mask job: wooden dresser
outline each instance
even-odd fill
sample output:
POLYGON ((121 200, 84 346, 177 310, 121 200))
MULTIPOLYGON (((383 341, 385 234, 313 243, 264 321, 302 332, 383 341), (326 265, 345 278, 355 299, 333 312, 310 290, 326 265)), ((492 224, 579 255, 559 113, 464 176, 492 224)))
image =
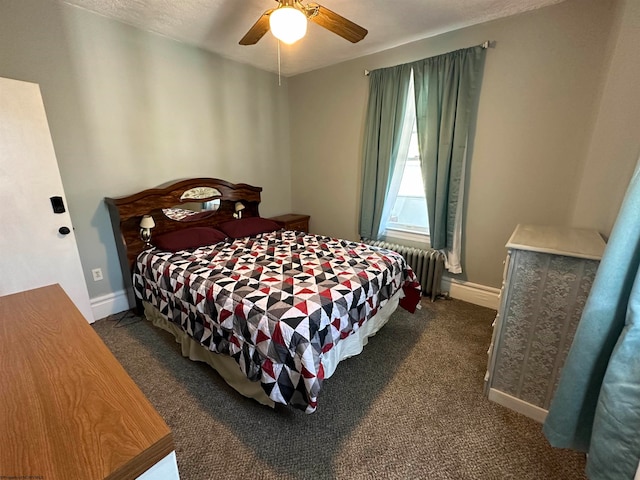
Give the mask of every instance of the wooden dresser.
POLYGON ((52 285, 0 298, 0 429, 3 445, 0 449, 0 474, 12 478, 42 478, 47 480, 92 479, 132 479, 141 475, 145 478, 178 478, 177 469, 157 475, 148 474, 171 455, 175 463, 174 447, 170 429, 77 309, 59 285, 52 285))
POLYGON ((295 214, 287 214, 284 215, 268 218, 283 226, 281 227, 287 230, 294 230, 309 233, 309 223, 310 217, 309 215, 295 214))
POLYGON ((545 419, 586 300, 590 291, 606 243, 597 231, 557 227, 518 225, 506 246, 508 249, 499 309, 494 325, 493 337, 489 349, 488 369, 485 378, 485 393, 492 400, 541 422, 545 419))

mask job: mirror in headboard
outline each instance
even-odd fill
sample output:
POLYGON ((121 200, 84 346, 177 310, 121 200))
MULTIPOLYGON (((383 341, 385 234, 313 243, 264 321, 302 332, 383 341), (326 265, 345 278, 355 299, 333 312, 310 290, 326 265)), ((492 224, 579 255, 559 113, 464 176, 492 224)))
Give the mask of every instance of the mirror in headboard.
POLYGON ((137 256, 146 246, 140 238, 140 221, 144 215, 151 215, 155 224, 151 237, 189 227, 214 226, 234 219, 236 202, 242 202, 244 209, 242 213, 244 217, 258 217, 262 188, 244 184, 235 184, 215 178, 195 178, 166 184, 139 192, 132 195, 114 198, 104 198, 108 207, 125 284, 127 288, 132 286, 132 272, 137 256), (164 210, 176 208, 192 211, 187 220, 176 221, 166 216, 164 210))
POLYGON ((193 221, 202 217, 210 212, 218 210, 220 206, 222 194, 217 188, 201 186, 197 186, 184 191, 180 198, 181 203, 168 208, 162 209, 163 214, 172 220, 179 221, 193 221))

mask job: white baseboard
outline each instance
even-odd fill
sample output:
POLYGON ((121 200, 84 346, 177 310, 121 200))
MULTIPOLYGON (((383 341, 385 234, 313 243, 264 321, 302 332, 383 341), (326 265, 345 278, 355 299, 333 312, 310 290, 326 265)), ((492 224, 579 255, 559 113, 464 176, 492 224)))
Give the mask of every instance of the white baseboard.
POLYGON ((488 396, 489 400, 493 401, 505 407, 531 418, 540 423, 544 423, 545 420, 548 413, 547 410, 543 409, 500 391, 490 388, 488 396))
MULTIPOLYGON (((447 277, 443 277, 442 282, 442 292, 449 292, 450 297, 461 300, 481 306, 497 310, 499 303, 499 289, 469 282, 465 282, 447 277)), ((94 315, 94 319, 101 319, 111 315, 119 313, 132 308, 135 304, 133 293, 125 290, 121 290, 103 296, 97 297, 91 299, 91 307, 94 315)))
MULTIPOLYGON (((499 302, 499 289, 469 282, 464 282, 454 279, 444 277, 442 281, 442 291, 449 291, 449 295, 454 298, 485 307, 497 310, 499 302)), ((132 292, 120 291, 91 299, 91 307, 96 320, 130 309, 135 303, 132 292)), ((497 390, 490 388, 488 398, 492 401, 531 418, 543 424, 548 412, 541 408, 497 390)))
POLYGON ((94 316, 95 320, 101 319, 111 315, 125 311, 131 308, 135 303, 132 292, 130 293, 125 290, 121 290, 103 296, 92 298, 90 303, 94 316))
POLYGON ((462 281, 445 276, 442 280, 442 291, 449 292, 449 297, 461 300, 481 306, 497 310, 499 305, 499 299, 500 289, 470 282, 462 281))

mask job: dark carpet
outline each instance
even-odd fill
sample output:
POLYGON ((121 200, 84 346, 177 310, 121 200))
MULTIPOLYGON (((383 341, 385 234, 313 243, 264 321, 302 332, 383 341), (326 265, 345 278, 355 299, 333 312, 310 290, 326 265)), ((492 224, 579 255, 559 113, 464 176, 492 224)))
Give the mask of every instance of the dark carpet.
POLYGON ((180 475, 183 480, 220 479, 584 479, 585 455, 549 447, 538 423, 487 400, 482 393, 494 311, 456 300, 422 301, 423 308, 412 315, 400 308, 358 356, 342 362, 332 378, 326 380, 320 393, 318 410, 310 415, 281 405, 272 410, 234 392, 209 366, 183 358, 172 336, 133 316, 103 319, 93 324, 96 331, 160 413, 173 432, 180 475))

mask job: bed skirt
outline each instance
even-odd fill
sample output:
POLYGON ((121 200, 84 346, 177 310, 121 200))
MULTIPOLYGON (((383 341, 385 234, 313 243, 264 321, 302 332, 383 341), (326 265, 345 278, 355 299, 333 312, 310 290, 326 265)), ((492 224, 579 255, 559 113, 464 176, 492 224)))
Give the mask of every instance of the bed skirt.
MULTIPOLYGON (((153 323, 153 325, 172 334, 181 346, 182 355, 194 361, 205 362, 218 372, 227 383, 242 395, 253 399, 262 404, 274 407, 276 403, 263 391, 260 381, 251 381, 244 375, 236 361, 231 357, 212 352, 193 339, 176 324, 165 319, 162 315, 154 306, 147 302, 143 302, 145 317, 153 323)), ((387 322, 389 318, 398 306, 402 291, 400 290, 380 309, 376 315, 367 321, 353 334, 339 342, 330 350, 322 355, 322 362, 326 379, 333 375, 339 362, 362 352, 363 348, 368 342, 368 338, 376 334, 387 322)))

